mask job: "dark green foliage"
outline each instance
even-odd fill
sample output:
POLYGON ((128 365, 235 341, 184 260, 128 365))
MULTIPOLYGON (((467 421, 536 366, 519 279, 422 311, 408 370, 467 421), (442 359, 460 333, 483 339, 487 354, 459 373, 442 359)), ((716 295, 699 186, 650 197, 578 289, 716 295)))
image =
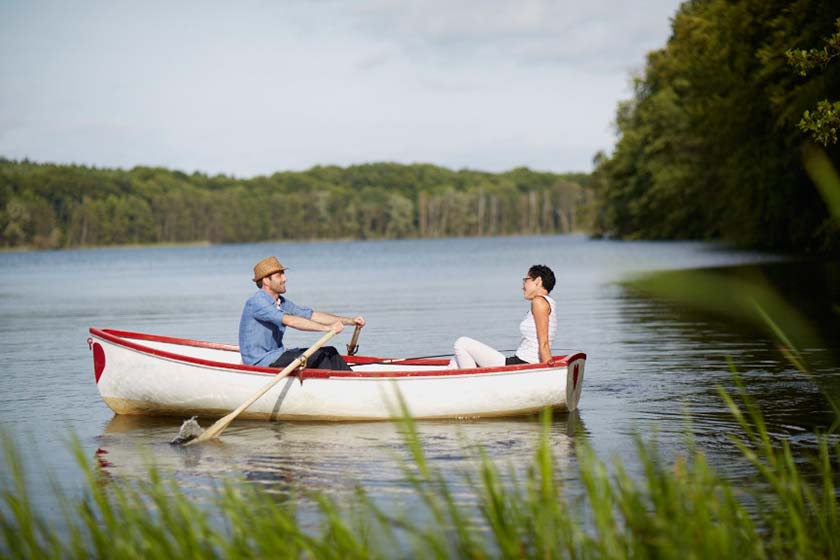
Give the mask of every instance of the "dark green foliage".
MULTIPOLYGON (((840 101, 835 101, 824 99, 817 103, 815 108, 805 111, 802 119, 798 124, 800 130, 810 134, 815 141, 825 146, 837 143, 840 130, 840 101)), ((825 40, 825 46, 821 49, 808 49, 788 50, 786 54, 789 64, 797 69, 801 76, 805 77, 810 73, 823 70, 834 59, 840 56, 840 17, 836 22, 837 32, 825 40)))
POLYGON ((368 164, 349 167, 316 167, 304 172, 286 172, 248 179, 191 174, 159 168, 137 167, 129 171, 11 161, 0 158, 0 247, 56 248, 119 244, 204 242, 218 243, 337 238, 360 239, 544 233, 562 233, 581 230, 584 210, 590 198, 579 182, 586 176, 540 173, 521 168, 500 175, 467 170, 454 171, 430 165, 368 164))
MULTIPOLYGON (((836 31, 835 22, 840 15, 840 3, 820 0, 696 0, 683 3, 673 20, 671 37, 663 49, 650 53, 643 74, 635 79, 634 98, 619 105, 616 122, 620 138, 611 157, 598 155, 592 181, 598 200, 596 228, 601 234, 627 238, 661 238, 723 239, 751 247, 831 253, 840 252, 840 243, 825 204, 803 168, 802 152, 810 137, 799 125, 804 113, 826 98, 835 99, 840 88, 840 63, 822 65, 804 77, 788 63, 787 53, 821 47, 836 31)), ((835 145, 827 154, 837 167, 840 152, 835 145)))

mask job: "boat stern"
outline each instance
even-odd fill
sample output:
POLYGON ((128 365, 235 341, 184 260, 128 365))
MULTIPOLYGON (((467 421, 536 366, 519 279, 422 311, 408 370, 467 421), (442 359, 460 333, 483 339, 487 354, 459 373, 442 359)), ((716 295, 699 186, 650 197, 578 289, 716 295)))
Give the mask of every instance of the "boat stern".
POLYGON ((583 386, 583 382, 586 358, 585 354, 577 354, 570 357, 567 368, 566 393, 566 404, 569 412, 575 411, 578 407, 579 402, 583 386))

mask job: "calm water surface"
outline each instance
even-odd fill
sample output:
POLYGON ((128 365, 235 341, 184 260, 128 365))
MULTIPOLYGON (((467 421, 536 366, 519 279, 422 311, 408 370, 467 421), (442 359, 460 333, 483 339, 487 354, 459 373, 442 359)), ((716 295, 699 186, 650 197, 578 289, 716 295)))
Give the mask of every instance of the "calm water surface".
MULTIPOLYGON (((531 264, 547 263, 559 276, 553 295, 559 304, 559 327, 554 353, 580 349, 589 355, 579 413, 554 419, 550 439, 568 488, 579 492, 574 443, 584 437, 603 458, 620 457, 636 473, 634 435, 656 435, 661 452, 671 457, 685 449, 684 429, 689 421, 713 465, 732 478, 746 475, 725 435, 735 429, 714 387, 733 386, 726 359, 730 356, 769 415, 771 430, 807 449, 814 443, 809 430, 830 421, 827 403, 818 390, 783 361, 774 344, 760 333, 629 294, 618 282, 632 273, 670 269, 756 266, 775 283, 832 339, 839 332, 829 302, 840 302, 836 265, 789 263, 777 256, 728 250, 708 244, 597 241, 577 236, 239 245, 178 248, 137 248, 0 254, 0 421, 21 445, 36 502, 51 512, 51 480, 73 493, 83 486, 67 444, 74 433, 88 457, 96 457, 110 477, 137 477, 151 460, 189 487, 204 488, 221 476, 233 474, 280 490, 315 489, 339 495, 361 484, 381 503, 410 504, 411 496, 398 462, 405 457, 399 428, 388 423, 285 423, 235 422, 219 443, 185 449, 168 446, 181 420, 115 417, 102 401, 95 387, 87 328, 97 326, 236 344, 240 307, 255 289, 249 280, 254 262, 274 253, 288 268, 288 296, 299 303, 346 315, 362 313, 368 322, 360 340, 361 354, 398 357, 447 353, 456 337, 467 334, 503 350, 516 347, 519 323, 528 306, 521 296, 521 278, 531 264)), ((524 474, 540 430, 539 420, 526 418, 462 422, 421 422, 418 429, 431 459, 445 470, 456 491, 474 462, 469 443, 483 444, 492 458, 524 474)), ((810 349, 818 375, 830 382, 838 373, 819 347, 810 349)), ((289 331, 288 345, 308 346, 317 336, 289 331)), ((349 331, 336 338, 340 348, 349 341, 349 331)))

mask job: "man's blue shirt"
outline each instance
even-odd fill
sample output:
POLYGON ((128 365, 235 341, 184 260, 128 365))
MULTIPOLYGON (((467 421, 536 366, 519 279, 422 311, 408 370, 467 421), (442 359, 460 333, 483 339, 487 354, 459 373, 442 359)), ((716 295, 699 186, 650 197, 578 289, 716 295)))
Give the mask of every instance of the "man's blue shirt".
POLYGON ((243 363, 250 365, 268 366, 284 353, 283 338, 286 327, 281 321, 285 313, 310 319, 313 313, 312 309, 305 307, 299 306, 281 296, 275 301, 265 290, 258 290, 245 304, 242 314, 239 330, 239 345, 243 363))

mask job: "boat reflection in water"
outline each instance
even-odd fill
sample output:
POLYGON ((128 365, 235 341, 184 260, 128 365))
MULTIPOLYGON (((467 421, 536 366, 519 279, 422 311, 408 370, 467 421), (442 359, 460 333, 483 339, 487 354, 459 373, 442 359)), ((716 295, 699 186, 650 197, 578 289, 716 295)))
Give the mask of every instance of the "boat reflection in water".
MULTIPOLYGON (((373 497, 404 494, 412 489, 405 476, 404 465, 413 463, 405 441, 406 427, 399 423, 379 422, 328 423, 235 421, 218 440, 186 447, 176 446, 169 443, 178 433, 180 421, 170 418, 114 415, 99 438, 96 458, 104 473, 111 478, 144 478, 152 464, 165 474, 173 475, 181 485, 197 489, 210 487, 221 478, 239 478, 263 485, 269 490, 283 493, 315 490, 330 493, 343 493, 362 485, 373 497)), ((466 474, 474 474, 478 465, 477 445, 482 446, 505 475, 511 466, 519 480, 524 480, 540 440, 542 422, 535 416, 515 418, 462 421, 417 421, 416 429, 428 462, 442 472, 452 491, 460 492, 466 474)), ((570 470, 564 468, 571 458, 575 437, 585 437, 585 429, 576 413, 555 415, 550 425, 548 439, 561 474, 570 470)), ((212 421, 198 419, 207 427, 212 421)))

